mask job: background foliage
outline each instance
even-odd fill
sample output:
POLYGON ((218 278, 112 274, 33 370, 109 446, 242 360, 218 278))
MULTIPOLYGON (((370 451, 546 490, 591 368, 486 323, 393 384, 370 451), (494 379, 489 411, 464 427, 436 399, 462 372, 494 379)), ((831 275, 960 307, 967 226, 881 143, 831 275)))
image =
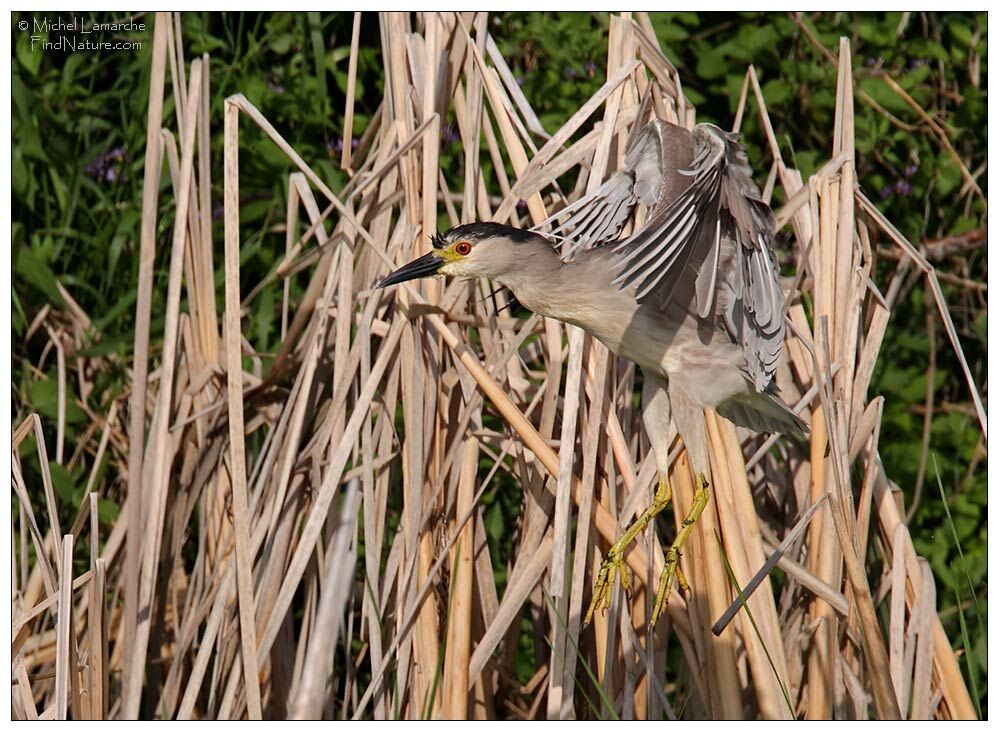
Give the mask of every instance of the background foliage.
MULTIPOLYGON (((986 13, 888 13, 884 14, 660 13, 652 20, 701 119, 730 127, 748 63, 756 67, 782 152, 807 175, 830 153, 825 147, 833 126, 836 68, 828 57, 842 35, 850 39, 855 59, 858 182, 908 238, 917 243, 965 234, 986 226, 987 56, 986 13), (985 195, 968 190, 956 159, 932 128, 941 128, 985 195), (905 101, 884 78, 894 79, 924 114, 905 101)), ((31 50, 25 34, 13 33, 12 88, 13 415, 17 423, 34 409, 54 424, 56 404, 55 358, 36 371, 46 337, 25 338, 30 322, 44 306, 62 307, 58 281, 93 319, 94 333, 85 355, 114 355, 94 392, 105 398, 125 388, 133 329, 151 31, 129 34, 142 50, 90 53, 31 50)), ((915 272, 900 292, 871 391, 886 397, 881 449, 888 474, 903 488, 917 551, 932 562, 944 624, 956 648, 963 644, 958 612, 964 613, 973 641, 971 670, 985 676, 986 531, 987 455, 957 362, 935 325, 934 309, 915 272), (928 395, 933 405, 926 447, 922 439, 928 395)), ((221 105, 227 94, 246 95, 335 189, 347 182, 338 161, 344 141, 341 128, 352 15, 310 12, 277 15, 186 13, 182 19, 187 55, 211 53, 213 149, 221 149, 221 105)), ((546 129, 558 128, 604 81, 608 18, 601 14, 535 14, 491 15, 490 29, 546 129)), ((254 153, 242 156, 243 283, 257 283, 283 257, 286 158, 260 134, 248 129, 241 144, 254 153)), ((979 246, 934 260, 976 380, 986 397, 986 252, 979 246)), ((382 70, 377 20, 362 22, 355 133, 363 132, 381 96, 382 70)), ((279 338, 279 305, 270 288, 253 301, 247 336, 259 353, 272 353, 279 338)), ((497 565, 502 563, 504 525, 514 521, 520 499, 496 488, 484 496, 497 565)), ((80 504, 90 466, 82 459, 69 471, 52 461, 54 487, 68 508, 80 504)), ((71 449, 93 415, 107 406, 69 394, 66 441, 71 449)), ((461 189, 461 151, 452 125, 442 130, 443 167, 453 191, 461 189)), ((741 125, 751 162, 769 158, 752 102, 741 125)), ((107 464, 102 521, 116 516, 116 463, 107 464)), ((31 438, 22 446, 26 473, 38 479, 31 438)), ((160 214, 160 243, 167 242, 173 224, 166 206, 160 214)), ((162 328, 163 298, 153 298, 153 333, 162 328)), ((157 291, 165 291, 167 262, 161 254, 157 262, 157 291)), ((221 198, 221 158, 213 160, 216 204, 221 198)), ((983 713, 987 713, 987 694, 980 684, 983 713)), ((885 275, 897 264, 885 257, 885 275)), ((221 248, 221 220, 214 233, 221 248)))

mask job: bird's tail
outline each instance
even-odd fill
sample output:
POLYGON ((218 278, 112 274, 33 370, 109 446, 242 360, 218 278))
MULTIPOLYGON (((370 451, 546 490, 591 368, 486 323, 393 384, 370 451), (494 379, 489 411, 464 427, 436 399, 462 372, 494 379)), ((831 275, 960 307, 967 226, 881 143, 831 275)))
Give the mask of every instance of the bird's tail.
POLYGON ((737 425, 760 432, 791 434, 804 437, 808 432, 808 426, 777 396, 766 393, 752 393, 733 397, 719 404, 715 409, 719 414, 737 425))

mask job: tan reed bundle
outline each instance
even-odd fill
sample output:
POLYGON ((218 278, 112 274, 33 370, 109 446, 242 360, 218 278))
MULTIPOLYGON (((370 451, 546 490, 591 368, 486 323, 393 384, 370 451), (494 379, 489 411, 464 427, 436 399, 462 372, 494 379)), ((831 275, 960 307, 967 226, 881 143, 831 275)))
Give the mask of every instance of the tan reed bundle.
MULTIPOLYGON (((692 127, 696 116, 644 13, 612 17, 605 84, 560 130, 545 131, 489 35, 484 13, 379 16, 386 84, 382 104, 355 152, 344 144, 341 164, 351 183, 334 192, 241 94, 226 99, 224 117, 224 248, 212 242, 209 131, 209 58, 185 61, 179 16, 156 16, 152 61, 132 389, 93 421, 99 456, 112 449, 127 476, 127 503, 99 553, 93 483, 72 527, 64 533, 47 471, 44 507, 30 505, 17 458, 20 441, 35 434, 43 473, 49 464, 37 415, 13 431, 13 467, 22 541, 30 537, 37 561, 15 569, 12 653, 12 710, 20 718, 604 718, 969 718, 975 712, 936 612, 933 577, 914 549, 892 484, 877 456, 882 398, 867 392, 900 279, 875 283, 877 242, 891 243, 926 273, 954 348, 961 350, 930 264, 870 205, 854 172, 852 72, 848 43, 838 49, 837 113, 827 163, 807 181, 781 158, 755 72, 748 68, 734 126, 755 106, 771 151, 765 197, 783 188, 777 223, 793 230, 792 330, 779 376, 781 390, 812 427, 807 444, 746 434, 711 413, 706 416, 711 445, 712 498, 681 560, 693 593, 674 593, 667 620, 649 634, 650 586, 662 565, 663 547, 651 529, 628 556, 636 590, 581 629, 594 571, 610 540, 651 499, 655 468, 632 396, 640 375, 582 332, 536 316, 515 319, 482 283, 411 283, 394 295, 373 288, 390 269, 425 250, 443 212, 451 224, 479 219, 531 226, 605 180, 622 162, 627 138, 646 118, 643 99, 664 119, 692 127), (240 303, 239 134, 248 124, 261 129, 297 168, 287 179, 286 258, 240 303), (523 503, 500 596, 479 498, 501 470, 523 488, 523 503), (256 354, 241 335, 248 299, 300 272, 308 273, 310 286, 296 303, 283 287, 281 349, 273 358, 256 354), (158 180, 169 170, 174 217, 164 331, 150 332, 156 238, 158 180), (463 191, 451 192, 438 166, 441 119, 455 115, 465 151, 463 191), (524 685, 513 669, 524 621, 532 624, 538 671, 524 685), (73 577, 73 545, 91 544, 89 570, 73 577), (665 675, 667 644, 680 646, 680 674, 665 675), (216 312, 215 271, 225 270, 224 313, 216 312), (891 620, 884 628, 874 612, 886 590, 891 620), (159 368, 149 370, 152 339, 163 339, 159 368), (163 119, 165 94, 172 93, 177 120, 163 119), (399 529, 389 528, 390 502, 401 507, 399 529), (870 575, 872 553, 883 561, 884 575, 870 575), (765 576, 776 563, 786 579, 776 584, 765 576), (573 191, 554 182, 575 173, 573 191)), ((39 314, 59 354, 89 329, 89 320, 66 292, 67 312, 39 314)), ((671 473, 678 517, 690 506, 693 483, 679 444, 671 473)), ((360 13, 354 18, 343 138, 352 138, 360 13)))

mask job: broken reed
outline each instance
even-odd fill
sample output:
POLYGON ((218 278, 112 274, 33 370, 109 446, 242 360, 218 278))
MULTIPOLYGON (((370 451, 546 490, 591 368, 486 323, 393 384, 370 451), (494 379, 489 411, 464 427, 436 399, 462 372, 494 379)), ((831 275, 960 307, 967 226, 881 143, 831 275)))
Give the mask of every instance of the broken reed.
MULTIPOLYGON (((626 141, 652 115, 692 127, 696 116, 644 13, 611 17, 606 83, 559 131, 545 131, 488 33, 485 13, 379 15, 385 73, 384 99, 355 152, 345 144, 340 162, 351 182, 334 193, 244 96, 226 99, 224 118, 224 312, 219 323, 210 201, 209 58, 185 62, 179 15, 157 14, 153 44, 132 389, 93 419, 97 453, 80 516, 65 534, 59 524, 41 422, 35 414, 14 430, 12 469, 18 508, 11 707, 18 718, 420 718, 702 718, 969 718, 975 713, 935 607, 934 577, 914 546, 877 452, 883 399, 867 391, 904 268, 880 286, 873 277, 878 241, 890 243, 925 273, 951 342, 969 374, 932 267, 871 204, 854 178, 852 65, 846 40, 838 48, 837 112, 828 162, 806 181, 782 159, 754 69, 747 69, 734 126, 755 105, 772 155, 764 195, 785 191, 777 222, 792 229, 796 274, 788 293, 789 332, 777 383, 812 429, 807 443, 750 435, 708 413, 713 495, 681 559, 693 593, 673 595, 667 619, 650 633, 646 625, 664 550, 651 528, 627 556, 635 583, 584 631, 580 619, 601 554, 651 496, 656 469, 633 400, 637 371, 580 331, 536 316, 517 320, 483 283, 410 283, 391 294, 373 288, 383 274, 425 249, 443 208, 450 225, 484 218, 528 227, 597 186, 622 164, 626 141), (285 258, 268 279, 240 286, 239 129, 249 123, 263 130, 297 169, 289 176, 285 258), (500 597, 480 499, 503 471, 524 494, 500 597), (163 334, 150 332, 160 172, 168 169, 175 212, 163 334), (256 354, 240 333, 247 305, 264 287, 283 287, 280 351, 271 359, 256 354), (98 553, 96 466, 109 452, 127 480, 124 510, 98 553), (440 119, 453 113, 465 148, 462 193, 451 192, 438 164, 440 119), (33 433, 42 469, 45 506, 32 506, 19 466, 18 445, 33 433), (516 680, 524 618, 530 621, 537 669, 526 683, 516 680), (73 577, 73 546, 84 539, 91 549, 87 571, 73 577), (311 278, 303 296, 291 303, 287 278, 304 270, 311 278), (389 531, 389 497, 401 491, 400 528, 389 531), (162 117, 168 69, 176 114, 174 124, 162 117), (665 668, 669 642, 681 649, 680 667, 665 668), (890 608, 886 633, 874 613, 883 597, 890 608), (164 344, 158 367, 149 369, 153 337, 164 344), (758 571, 777 565, 786 579, 776 585, 758 571), (553 181, 574 171, 575 188, 562 192, 553 181), (886 568, 881 578, 870 575, 872 550, 886 568), (247 452, 245 436, 257 433, 259 448, 247 452)), ((65 290, 66 311, 42 310, 30 329, 46 328, 60 365, 56 461, 64 460, 65 353, 90 336, 90 321, 65 290)), ((694 490, 682 446, 675 443, 671 473, 676 517, 686 513, 694 490)), ((351 140, 361 17, 354 15, 343 138, 351 140)), ((985 411, 969 377, 983 429, 985 411)))

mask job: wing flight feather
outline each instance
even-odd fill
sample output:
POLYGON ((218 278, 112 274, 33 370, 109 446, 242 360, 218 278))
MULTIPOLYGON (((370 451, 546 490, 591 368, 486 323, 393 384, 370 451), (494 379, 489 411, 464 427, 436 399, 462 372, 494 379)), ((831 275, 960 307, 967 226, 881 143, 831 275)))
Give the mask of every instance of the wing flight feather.
POLYGON ((555 214, 545 223, 558 222, 552 232, 561 240, 560 256, 566 261, 601 244, 609 244, 620 257, 614 283, 623 288, 633 287, 640 303, 652 297, 662 308, 669 304, 682 280, 694 280, 692 311, 700 318, 720 317, 729 335, 744 348, 748 375, 760 392, 771 384, 784 335, 784 301, 772 248, 773 215, 753 181, 746 154, 735 135, 703 123, 692 131, 655 119, 639 131, 628 150, 623 168, 590 194, 555 214), (652 208, 644 225, 631 235, 619 240, 620 233, 641 203, 652 208))

